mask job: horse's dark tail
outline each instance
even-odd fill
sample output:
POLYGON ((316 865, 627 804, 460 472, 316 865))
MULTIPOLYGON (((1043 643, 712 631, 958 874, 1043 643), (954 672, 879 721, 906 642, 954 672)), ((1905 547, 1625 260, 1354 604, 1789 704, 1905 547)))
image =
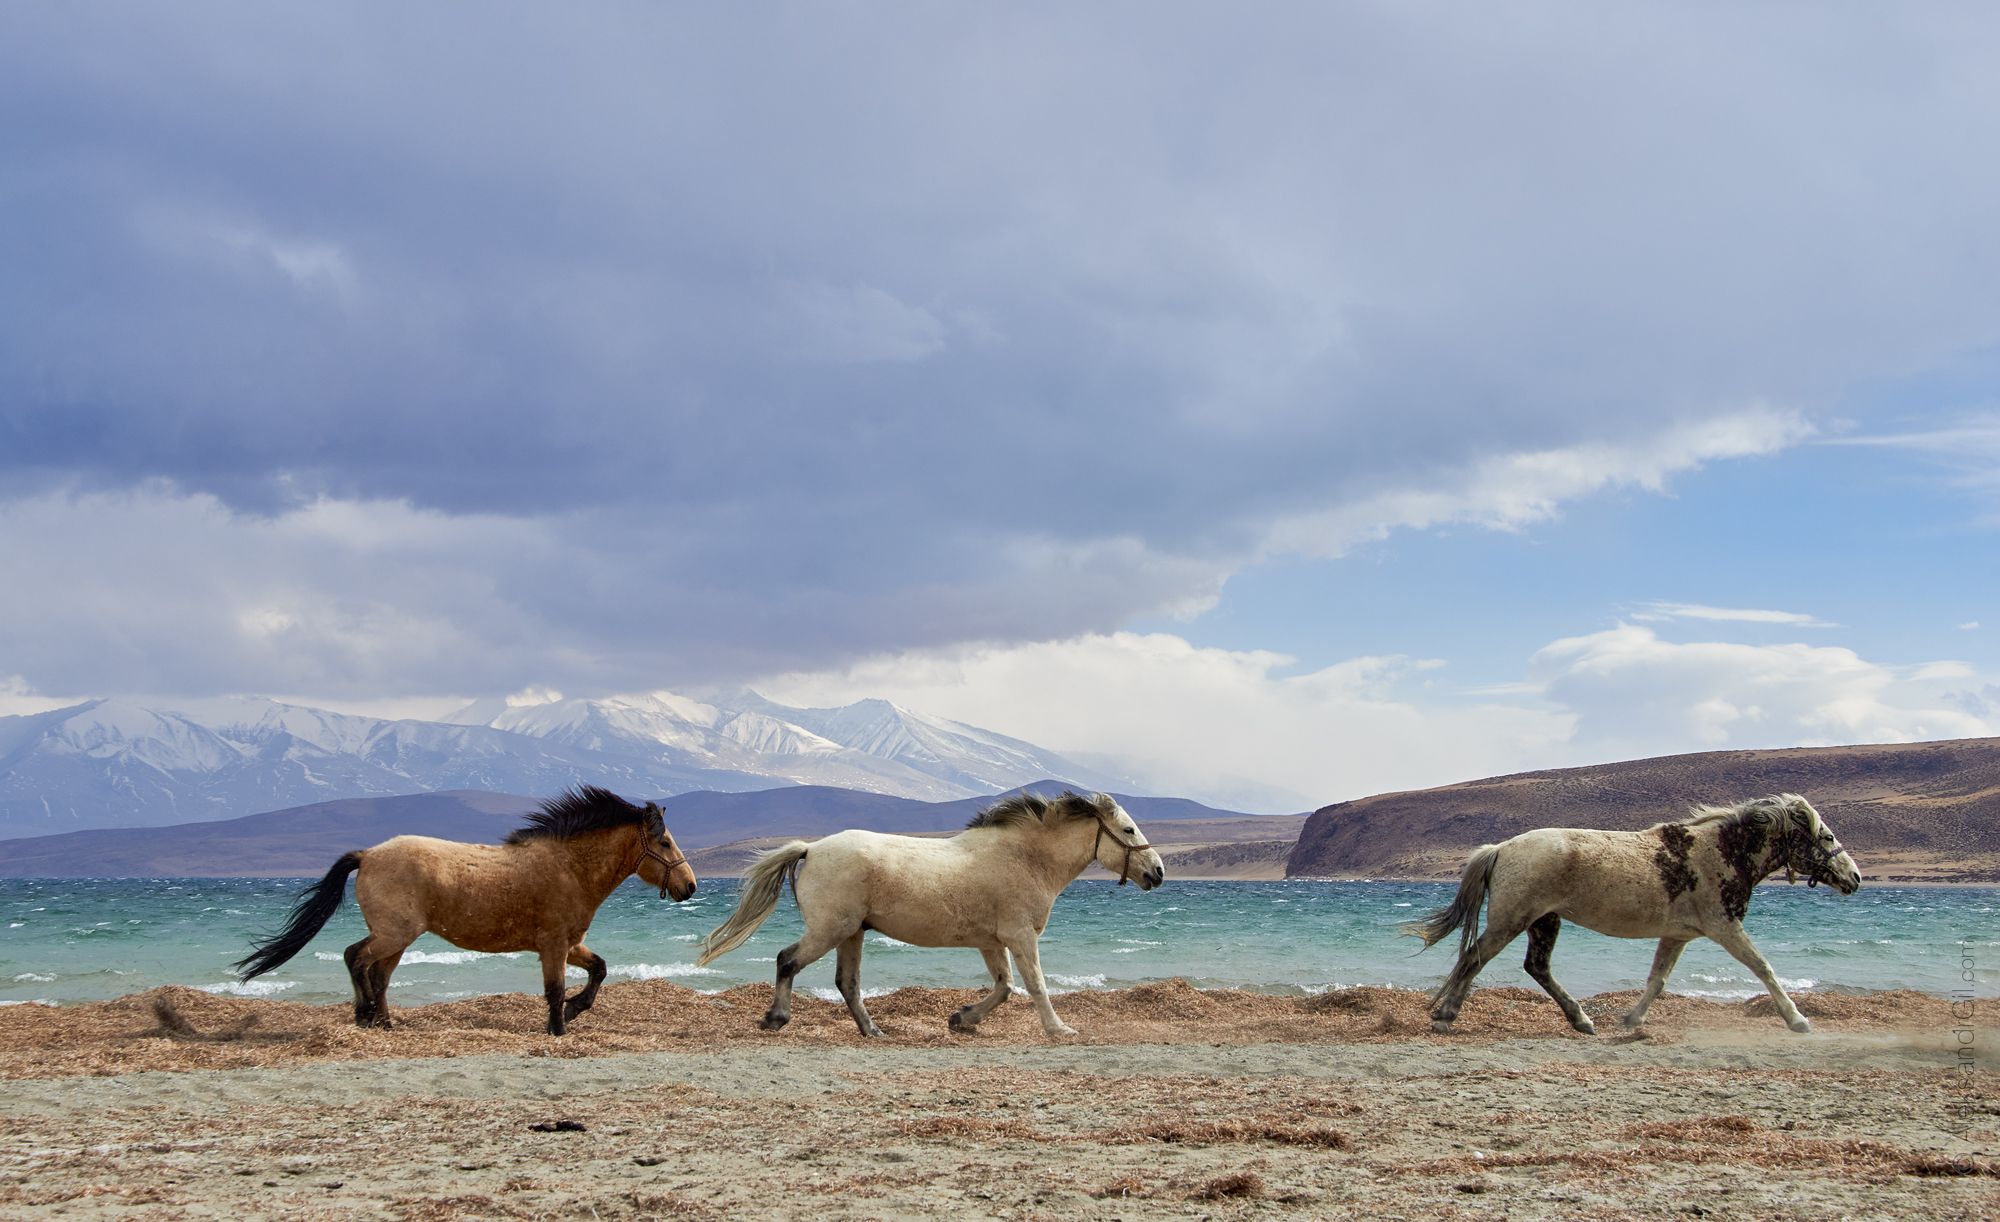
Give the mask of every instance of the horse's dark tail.
POLYGON ((1466 865, 1459 890, 1449 905, 1423 918, 1402 924, 1402 932, 1423 939, 1425 949, 1456 929, 1460 931, 1460 955, 1464 953, 1479 937, 1480 915, 1500 846, 1488 844, 1476 851, 1466 865))
POLYGON ((253 953, 234 964, 242 979, 247 980, 279 966, 297 954, 320 930, 333 914, 344 898, 347 876, 359 868, 363 856, 359 850, 341 856, 322 879, 301 891, 285 926, 277 933, 252 943, 253 953))

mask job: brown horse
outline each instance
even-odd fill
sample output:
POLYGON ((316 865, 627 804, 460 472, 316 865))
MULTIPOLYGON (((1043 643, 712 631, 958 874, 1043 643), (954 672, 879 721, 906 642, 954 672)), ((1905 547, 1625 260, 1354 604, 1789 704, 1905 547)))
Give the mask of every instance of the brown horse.
POLYGON ((322 880, 302 891, 283 929, 253 944, 253 953, 235 964, 246 981, 291 959, 320 930, 342 901, 347 874, 359 871, 354 890, 370 933, 343 954, 354 986, 356 1025, 389 1027, 388 980, 409 944, 427 930, 462 948, 484 952, 536 951, 540 956, 550 1035, 563 1035, 567 1021, 590 1008, 606 975, 606 963, 581 941, 600 904, 633 873, 679 902, 696 892, 697 879, 666 827, 658 805, 636 806, 601 788, 585 786, 547 802, 500 845, 472 844, 407 834, 340 857, 322 880), (587 985, 564 1001, 565 962, 587 970, 587 985))

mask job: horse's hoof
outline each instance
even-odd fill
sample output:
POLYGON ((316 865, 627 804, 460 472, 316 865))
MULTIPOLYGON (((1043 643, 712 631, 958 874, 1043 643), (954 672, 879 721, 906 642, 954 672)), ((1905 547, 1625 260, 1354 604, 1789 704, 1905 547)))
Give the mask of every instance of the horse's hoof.
POLYGON ((1575 1030, 1582 1034, 1593 1035, 1597 1033, 1593 1022, 1589 1018, 1584 1018, 1572 1024, 1575 1030))
POLYGON ((1066 1024, 1059 1024, 1054 1027, 1045 1029, 1045 1033, 1049 1038, 1072 1037, 1078 1034, 1076 1029, 1066 1024))
POLYGON ((1629 1014, 1620 1019, 1620 1024, 1625 1031, 1636 1031, 1644 1024, 1644 1017, 1629 1014))
POLYGON ((1794 1021, 1787 1023, 1791 1031, 1798 1033, 1808 1033, 1812 1030, 1810 1021, 1805 1016, 1800 1016, 1794 1021))
POLYGON ((1432 1029, 1434 1033, 1443 1034, 1449 1034, 1453 1028, 1453 1020, 1438 1019, 1434 1019, 1432 1023, 1432 1029))
POLYGON ((977 1029, 977 1023, 966 1020, 965 1015, 971 1007, 967 1007, 953 1013, 948 1020, 948 1027, 952 1032, 964 1034, 974 1034, 977 1029))
POLYGON ((865 1038, 882 1038, 884 1033, 879 1027, 872 1024, 865 1028, 861 1029, 860 1034, 865 1038))
POLYGON ((784 1027, 789 1021, 789 1015, 784 1015, 768 1013, 761 1021, 759 1025, 762 1030, 769 1031, 777 1031, 784 1027))

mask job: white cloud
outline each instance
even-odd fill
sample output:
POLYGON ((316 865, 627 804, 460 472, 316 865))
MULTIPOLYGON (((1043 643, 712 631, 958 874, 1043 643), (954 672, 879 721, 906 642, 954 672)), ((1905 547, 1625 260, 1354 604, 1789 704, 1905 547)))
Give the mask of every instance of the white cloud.
POLYGON ((52 698, 41 694, 20 675, 0 676, 0 716, 14 716, 38 713, 76 703, 75 699, 52 698))
POLYGON ((1514 770, 1525 760, 1546 759, 1567 737, 1568 718, 1547 711, 1496 704, 1419 703, 1406 692, 1439 663, 1398 657, 1359 657, 1303 675, 1284 674, 1294 660, 1278 653, 1199 648, 1176 635, 1121 632, 1018 647, 986 647, 877 658, 834 672, 777 676, 756 685, 775 699, 796 704, 838 703, 873 695, 1013 735, 1074 755, 1099 758, 1130 769, 1164 790, 1249 809, 1305 810, 1330 801, 1514 770))
POLYGON ((1817 628, 1831 628, 1839 626, 1806 613, 1761 609, 1721 608, 1697 604, 1655 602, 1648 604, 1647 611, 1635 613, 1631 618, 1643 621, 1690 619, 1714 622, 1739 622, 1817 628))
POLYGON ((1957 625, 1958 630, 1963 631, 1975 631, 1980 629, 1981 625, 1979 621, 1975 620, 1965 622, 1957 625))
POLYGON ((1415 484, 1277 522, 1269 529, 1264 546, 1269 552, 1338 558, 1360 542, 1379 539, 1400 528, 1420 529, 1458 525, 1513 531, 1556 517, 1562 504, 1621 486, 1663 493, 1670 478, 1715 461, 1770 455, 1811 437, 1814 427, 1799 414, 1760 404, 1693 422, 1674 425, 1626 444, 1593 443, 1548 450, 1501 454, 1415 484))
POLYGON ((1976 679, 1971 669, 1952 662, 1900 668, 1868 661, 1848 648, 1797 644, 1750 645, 1727 642, 1672 643, 1641 626, 1621 625, 1613 629, 1552 642, 1532 658, 1529 671, 1548 699, 1576 716, 1575 750, 1605 760, 1693 750, 1912 741, 1993 734, 1996 724, 1955 707, 1954 695, 1976 679))
POLYGON ((1174 635, 1117 633, 1032 645, 881 656, 837 671, 777 676, 756 685, 777 700, 832 705, 872 694, 1129 770, 1160 788, 1243 809, 1300 809, 1369 794, 1517 772, 1707 750, 1907 741, 2000 734, 2000 690, 1960 663, 1884 666, 1839 647, 1665 642, 1645 627, 1626 626, 1551 643, 1529 659, 1526 682, 1456 692, 1434 682, 1446 672, 1442 661, 1362 656, 1304 674, 1287 674, 1294 660, 1276 653, 1202 648, 1174 635))

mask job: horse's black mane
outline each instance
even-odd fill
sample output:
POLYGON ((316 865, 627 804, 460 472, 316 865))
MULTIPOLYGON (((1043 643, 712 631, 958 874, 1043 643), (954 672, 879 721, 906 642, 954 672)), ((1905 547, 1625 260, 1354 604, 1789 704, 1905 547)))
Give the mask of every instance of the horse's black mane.
POLYGON ((1054 799, 1026 792, 1011 795, 980 811, 968 824, 968 828, 1025 826, 1039 824, 1047 827, 1061 820, 1109 817, 1115 809, 1115 801, 1105 794, 1086 796, 1067 790, 1054 799))
POLYGON ((644 824, 651 813, 651 807, 635 805, 608 790, 584 784, 544 803, 537 811, 529 815, 527 825, 511 832, 503 843, 516 845, 543 838, 568 838, 598 831, 644 824))

